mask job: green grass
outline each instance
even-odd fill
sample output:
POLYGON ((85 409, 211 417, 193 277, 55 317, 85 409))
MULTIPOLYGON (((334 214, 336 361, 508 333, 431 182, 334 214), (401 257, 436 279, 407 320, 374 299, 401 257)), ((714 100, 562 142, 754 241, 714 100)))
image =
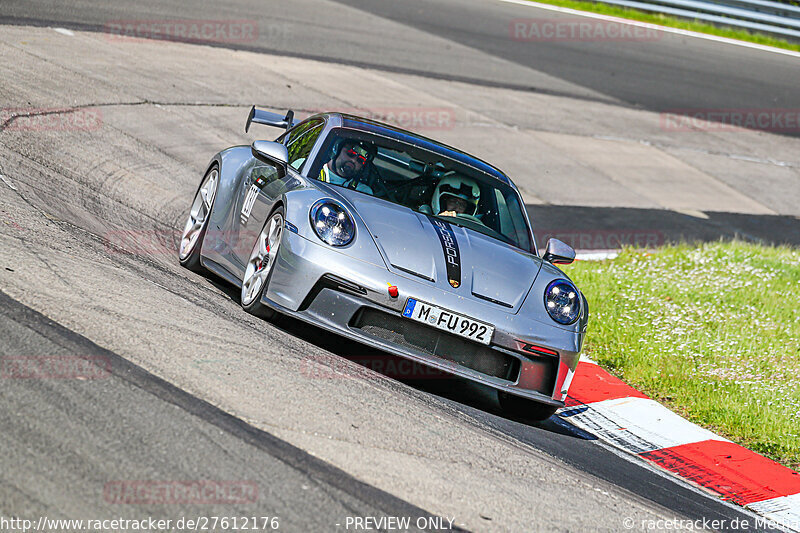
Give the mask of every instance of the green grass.
POLYGON ((717 26, 699 21, 692 21, 671 16, 605 4, 578 0, 535 0, 536 2, 623 18, 645 22, 703 33, 796 51, 800 51, 800 44, 758 33, 754 33, 741 29, 717 26))
POLYGON ((598 262, 580 262, 566 269, 590 302, 590 322, 584 353, 614 374, 694 422, 796 470, 800 468, 800 250, 734 242, 669 246, 652 253, 627 248, 614 260, 598 262))

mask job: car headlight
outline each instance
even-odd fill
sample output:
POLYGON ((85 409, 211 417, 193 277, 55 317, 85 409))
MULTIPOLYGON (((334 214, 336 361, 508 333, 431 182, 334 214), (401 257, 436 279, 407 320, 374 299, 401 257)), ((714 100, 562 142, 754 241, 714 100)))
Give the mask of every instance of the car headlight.
POLYGON ((544 295, 545 306, 550 317, 555 321, 561 324, 566 325, 572 324, 579 318, 581 309, 581 303, 580 294, 573 284, 566 280, 560 279, 552 282, 548 285, 544 295))
POLYGON ((320 200, 313 205, 310 211, 310 221, 313 228, 319 238, 328 244, 334 246, 343 246, 349 244, 352 240, 355 234, 355 224, 349 213, 339 204, 331 200, 320 200))

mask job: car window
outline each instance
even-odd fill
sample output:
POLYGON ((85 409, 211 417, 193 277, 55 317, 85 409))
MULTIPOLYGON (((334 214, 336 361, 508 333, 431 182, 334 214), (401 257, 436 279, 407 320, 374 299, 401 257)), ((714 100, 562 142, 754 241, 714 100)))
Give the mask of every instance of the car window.
POLYGON ((500 227, 500 232, 506 235, 515 235, 519 242, 528 242, 528 238, 527 224, 523 214, 524 207, 520 205, 519 198, 517 194, 504 195, 500 189, 495 190, 498 223, 500 227))
POLYGON ((334 185, 348 188, 407 207, 417 212, 444 219, 451 223, 476 231, 527 251, 531 251, 530 233, 518 192, 511 186, 480 170, 449 158, 444 154, 394 139, 345 128, 336 128, 330 133, 307 175, 334 185))
POLYGON ((281 140, 286 145, 288 153, 288 162, 291 167, 299 171, 307 158, 324 127, 324 121, 321 119, 315 119, 299 125, 288 132, 285 137, 281 140))

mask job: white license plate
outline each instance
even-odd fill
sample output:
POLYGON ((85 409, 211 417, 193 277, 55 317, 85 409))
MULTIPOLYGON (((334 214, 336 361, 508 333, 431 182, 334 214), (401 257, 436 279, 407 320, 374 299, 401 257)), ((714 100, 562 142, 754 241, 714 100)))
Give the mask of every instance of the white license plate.
POLYGON ((480 322, 468 317, 409 297, 403 312, 403 316, 439 329, 488 345, 491 340, 494 330, 493 326, 480 322))

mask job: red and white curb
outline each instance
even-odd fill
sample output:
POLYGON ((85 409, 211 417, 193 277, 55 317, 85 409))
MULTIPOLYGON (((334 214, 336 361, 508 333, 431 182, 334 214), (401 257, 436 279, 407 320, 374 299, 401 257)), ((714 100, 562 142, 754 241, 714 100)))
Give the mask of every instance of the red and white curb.
POLYGON ((565 406, 557 412, 561 418, 617 448, 637 456, 669 472, 726 500, 744 507, 775 522, 788 530, 800 532, 800 474, 775 462, 719 436, 688 421, 610 374, 589 359, 581 357, 565 406))

